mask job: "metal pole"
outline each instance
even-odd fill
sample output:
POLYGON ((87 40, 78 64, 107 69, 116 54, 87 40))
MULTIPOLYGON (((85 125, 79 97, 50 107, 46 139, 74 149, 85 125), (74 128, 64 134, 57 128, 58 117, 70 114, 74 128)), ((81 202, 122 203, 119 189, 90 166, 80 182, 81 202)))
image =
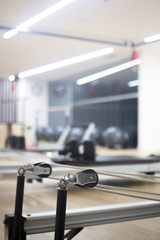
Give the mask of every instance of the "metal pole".
POLYGON ((12 236, 12 240, 17 240, 21 239, 22 227, 22 216, 23 200, 24 186, 25 176, 23 175, 18 175, 17 178, 17 183, 16 194, 15 207, 14 218, 13 229, 12 236))
POLYGON ((59 188, 58 190, 57 197, 57 202, 56 215, 55 232, 55 238, 53 239, 58 240, 64 240, 64 235, 65 223, 66 207, 67 194, 67 190, 66 188, 64 189, 59 188))
MULTIPOLYGON (((25 34, 34 34, 44 36, 56 37, 61 38, 74 40, 83 41, 91 42, 95 43, 106 44, 104 45, 109 44, 110 44, 118 46, 127 47, 131 45, 131 43, 127 41, 116 42, 114 41, 106 40, 96 39, 81 37, 76 36, 72 35, 59 34, 55 33, 46 32, 36 31, 29 31, 29 30, 25 32, 25 34)), ((16 27, 4 26, 2 25, 1 24, 0 29, 5 30, 10 30, 16 27)), ((24 34, 24 32, 22 33, 24 34)), ((132 44, 134 44, 133 42, 132 44)))

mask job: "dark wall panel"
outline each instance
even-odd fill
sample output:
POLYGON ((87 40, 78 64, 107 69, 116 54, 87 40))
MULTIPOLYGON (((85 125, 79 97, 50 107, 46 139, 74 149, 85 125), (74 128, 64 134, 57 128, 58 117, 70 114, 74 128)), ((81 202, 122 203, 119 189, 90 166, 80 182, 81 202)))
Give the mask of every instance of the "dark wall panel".
MULTIPOLYGON (((104 129, 111 126, 117 126, 121 127, 125 129, 137 129, 138 109, 137 110, 138 102, 138 87, 128 87, 128 82, 133 80, 137 80, 138 76, 138 68, 131 68, 112 75, 111 75, 81 86, 76 85, 75 81, 80 77, 83 77, 89 75, 86 73, 80 73, 79 76, 71 76, 70 79, 63 79, 61 87, 60 81, 54 82, 49 83, 49 106, 66 105, 73 105, 71 123, 84 123, 95 122, 96 125, 104 129)), ((64 124, 63 113, 50 113, 49 120, 49 125, 52 126, 57 125, 57 123, 64 124)), ((94 69, 90 74, 94 73, 98 70, 94 69)), ((110 66, 112 67, 121 63, 110 66)), ((129 60, 124 60, 122 63, 129 60)), ((105 69, 105 66, 104 69, 100 69, 101 71, 105 69)))
POLYGON ((75 84, 74 89, 74 106, 73 117, 74 121, 78 122, 95 122, 95 124, 103 129, 113 126, 117 126, 132 132, 137 132, 138 124, 138 87, 128 87, 128 82, 133 80, 137 80, 138 74, 138 69, 129 69, 124 71, 123 71, 93 82, 79 86, 75 84))
POLYGON ((17 112, 16 105, 16 101, 17 103, 16 96, 16 89, 14 89, 13 82, 10 82, 4 79, 1 79, 0 82, 0 123, 11 123, 16 122, 16 110, 17 112))
MULTIPOLYGON (((65 106, 69 106, 72 105, 73 99, 73 84, 68 84, 60 82, 50 82, 49 85, 49 107, 65 106)), ((72 115, 72 111, 69 119, 67 119, 66 114, 64 111, 58 112, 58 111, 56 112, 50 112, 49 115, 49 126, 51 127, 55 127, 59 125, 63 125, 63 126, 68 122, 66 121, 71 121, 72 115)))
POLYGON ((123 100, 123 101, 95 104, 88 105, 84 106, 75 106, 74 109, 74 115, 73 117, 75 122, 95 122, 96 125, 101 127, 105 129, 106 128, 112 126, 119 126, 123 128, 127 128, 132 126, 136 128, 137 126, 137 107, 138 99, 132 99, 130 100, 123 100))

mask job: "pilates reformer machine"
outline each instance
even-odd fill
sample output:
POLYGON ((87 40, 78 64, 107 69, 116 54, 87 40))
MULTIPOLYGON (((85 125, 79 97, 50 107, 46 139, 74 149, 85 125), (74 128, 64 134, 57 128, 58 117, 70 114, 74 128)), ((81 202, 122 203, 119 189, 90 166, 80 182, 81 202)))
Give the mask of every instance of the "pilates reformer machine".
MULTIPOLYGON (((27 159, 27 154, 22 154, 18 155, 18 152, 13 154, 15 156, 13 161, 11 157, 13 153, 9 152, 0 152, 0 159, 3 158, 3 161, 0 165, 0 180, 11 179, 15 179, 17 171, 23 164, 31 163, 31 164, 36 162, 40 160, 44 162, 53 163, 54 165, 54 175, 58 177, 64 176, 68 171, 75 172, 75 170, 70 166, 78 166, 95 169, 95 171, 107 171, 107 170, 115 172, 122 172, 129 173, 136 172, 149 174, 153 174, 160 171, 160 156, 148 156, 144 157, 130 156, 97 156, 95 161, 90 159, 86 159, 80 158, 80 159, 64 156, 56 158, 51 159, 42 154, 43 155, 37 155, 32 157, 29 155, 27 159), (30 157, 34 159, 30 162, 30 157), (20 160, 16 162, 16 158, 20 160), (5 164, 5 158, 7 161, 5 164), (39 156, 39 160, 38 157, 39 156)), ((29 179, 37 178, 36 176, 28 173, 26 177, 29 179)))
MULTIPOLYGON (((83 138, 80 142, 75 139, 73 139, 66 144, 65 147, 58 152, 52 152, 52 158, 48 157, 45 153, 41 153, 15 150, 14 151, 0 150, 0 159, 9 161, 8 163, 4 163, 5 161, 2 162, 0 166, 0 180, 7 179, 15 179, 16 174, 18 168, 22 166, 22 160, 23 164, 32 163, 39 161, 51 163, 54 162, 54 175, 60 177, 58 176, 63 176, 69 171, 74 172, 73 168, 69 170, 67 166, 73 165, 74 166, 81 166, 94 169, 95 171, 100 170, 106 170, 118 172, 137 172, 142 173, 153 174, 160 171, 160 156, 146 156, 140 157, 128 155, 112 155, 100 156, 95 153, 95 146, 92 140, 88 140, 91 133, 95 125, 91 123, 83 136, 83 138), (32 161, 29 161, 31 157, 32 161), (59 167, 61 163, 62 167, 59 167)), ((27 178, 30 179, 37 178, 36 176, 31 174, 27 174, 27 178)))
MULTIPOLYGON (((22 166, 22 164, 27 164, 28 162, 32 164, 38 161, 46 162, 54 164, 54 175, 58 177, 63 176, 69 171, 74 172, 74 168, 68 168, 71 166, 79 166, 93 169, 96 171, 107 171, 107 170, 115 172, 136 172, 149 174, 153 174, 160 171, 160 156, 155 156, 157 155, 138 157, 139 156, 121 155, 109 155, 105 156, 95 155, 94 148, 91 141, 84 141, 84 149, 82 154, 79 154, 78 150, 76 150, 77 147, 76 142, 72 141, 70 146, 66 146, 66 155, 58 155, 55 152, 55 157, 52 158, 48 157, 44 154, 33 153, 23 152, 14 152, 0 151, 0 161, 2 158, 3 162, 0 165, 0 180, 7 179, 15 179, 16 174, 18 168, 22 166), (5 159, 6 159, 8 163, 5 163, 5 159), (31 157, 32 161, 29 161, 31 157)), ((27 174, 27 178, 31 179, 33 178, 37 178, 36 176, 31 174, 27 174)))
MULTIPOLYGON (((38 163, 32 165, 30 164, 22 166, 18 169, 16 194, 15 209, 14 214, 6 214, 4 219, 5 229, 5 240, 26 240, 27 235, 50 232, 55 232, 54 239, 57 240, 71 239, 75 236, 84 228, 90 226, 94 226, 104 224, 122 222, 126 221, 156 217, 160 217, 160 193, 149 192, 128 188, 114 186, 107 184, 102 184, 100 180, 100 176, 108 176, 116 178, 133 180, 152 184, 156 183, 160 183, 159 176, 154 176, 142 174, 106 171, 96 171, 92 169, 73 166, 66 166, 71 169, 74 169, 75 173, 68 171, 67 175, 62 178, 54 176, 54 170, 55 164, 38 163), (40 178, 48 178, 58 182, 57 197, 57 206, 56 211, 24 214, 22 213, 24 189, 25 175, 28 172, 40 178), (103 206, 66 210, 67 194, 71 185, 79 186, 80 188, 92 189, 96 191, 102 191, 108 193, 137 198, 146 200, 145 201, 129 203, 113 204, 105 205, 103 206), (66 234, 65 230, 69 230, 66 234)), ((63 167, 60 163, 59 167, 63 167)))

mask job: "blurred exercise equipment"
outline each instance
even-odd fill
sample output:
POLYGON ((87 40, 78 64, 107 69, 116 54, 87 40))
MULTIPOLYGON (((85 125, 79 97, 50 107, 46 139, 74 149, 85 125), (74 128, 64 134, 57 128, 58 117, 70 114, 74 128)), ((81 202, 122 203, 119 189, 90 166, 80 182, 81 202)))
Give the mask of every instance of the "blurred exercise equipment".
POLYGON ((14 149, 24 150, 25 148, 25 137, 23 136, 9 135, 6 141, 6 147, 8 147, 14 149))
POLYGON ((96 126, 95 127, 92 133, 91 134, 90 139, 97 145, 103 145, 103 140, 102 129, 100 127, 96 126))
POLYGON ((103 133, 104 145, 109 148, 120 149, 120 148, 124 148, 128 147, 129 143, 129 133, 125 130, 121 128, 116 126, 114 126, 107 128, 103 133))

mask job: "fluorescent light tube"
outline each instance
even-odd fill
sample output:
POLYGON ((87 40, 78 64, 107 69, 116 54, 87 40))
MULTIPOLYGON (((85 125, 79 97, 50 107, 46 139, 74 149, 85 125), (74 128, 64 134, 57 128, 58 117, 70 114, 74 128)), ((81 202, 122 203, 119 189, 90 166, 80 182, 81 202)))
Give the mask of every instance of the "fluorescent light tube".
POLYGON ((139 80, 133 80, 128 82, 128 86, 131 87, 139 86, 139 80))
POLYGON ((18 30, 17 29, 13 29, 7 32, 3 35, 3 38, 8 39, 14 36, 18 33, 18 30))
POLYGON ((157 35, 156 35, 144 38, 144 42, 147 43, 149 43, 155 41, 160 40, 160 34, 159 34, 157 35))
POLYGON ((113 53, 113 48, 106 48, 104 49, 103 49, 89 53, 85 54, 79 56, 64 60, 54 63, 53 63, 39 67, 29 70, 22 72, 21 71, 18 75, 19 78, 24 78, 36 75, 42 73, 50 71, 64 67, 78 63, 93 59, 99 57, 109 54, 113 53))
POLYGON ((26 29, 30 27, 32 25, 42 20, 52 14, 56 12, 62 8, 66 6, 75 0, 62 0, 60 1, 56 4, 55 4, 49 8, 45 10, 33 17, 24 22, 16 27, 16 29, 13 29, 4 34, 3 37, 6 39, 8 39, 15 35, 20 31, 26 31, 26 29))
POLYGON ((141 60, 139 59, 135 59, 137 60, 130 61, 125 63, 111 68, 94 74, 88 76, 77 80, 76 82, 78 85, 82 85, 87 83, 104 77, 118 72, 132 67, 137 65, 141 63, 141 60))

